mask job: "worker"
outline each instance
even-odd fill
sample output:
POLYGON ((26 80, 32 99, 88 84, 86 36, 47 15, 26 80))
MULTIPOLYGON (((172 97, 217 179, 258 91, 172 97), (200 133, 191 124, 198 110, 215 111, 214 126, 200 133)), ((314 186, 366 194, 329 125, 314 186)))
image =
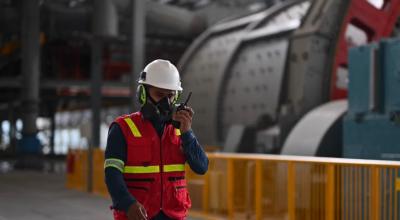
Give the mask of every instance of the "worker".
POLYGON ((113 202, 113 214, 115 220, 164 220, 175 219, 180 220, 184 219, 191 205, 185 178, 185 163, 187 162, 192 170, 198 174, 205 174, 208 169, 208 159, 191 128, 194 111, 191 107, 185 106, 182 110, 175 112, 173 108, 182 92, 180 77, 177 69, 170 61, 158 59, 148 64, 140 74, 136 96, 140 105, 140 111, 119 117, 110 125, 107 142, 104 165, 105 171, 105 181, 113 202))

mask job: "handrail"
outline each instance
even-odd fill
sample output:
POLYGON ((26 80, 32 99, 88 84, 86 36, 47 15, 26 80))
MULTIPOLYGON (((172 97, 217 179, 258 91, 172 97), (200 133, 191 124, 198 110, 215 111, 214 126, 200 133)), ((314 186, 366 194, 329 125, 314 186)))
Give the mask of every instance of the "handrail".
POLYGON ((298 156, 290 155, 282 155, 262 154, 226 153, 207 153, 209 158, 221 159, 250 160, 248 159, 259 160, 277 161, 284 162, 306 162, 313 163, 330 164, 353 165, 370 166, 377 165, 387 167, 400 167, 400 161, 371 160, 367 159, 351 159, 343 158, 321 157, 298 156))
POLYGON ((267 216, 272 219, 325 219, 329 220, 340 219, 364 219, 369 215, 369 219, 378 220, 383 212, 391 216, 398 216, 397 203, 400 186, 400 161, 371 160, 279 155, 224 153, 208 153, 210 163, 208 173, 203 176, 197 176, 188 168, 188 183, 191 194, 198 195, 193 199, 198 202, 191 210, 200 212, 209 217, 223 216, 228 219, 238 219, 247 218, 260 220, 267 216))

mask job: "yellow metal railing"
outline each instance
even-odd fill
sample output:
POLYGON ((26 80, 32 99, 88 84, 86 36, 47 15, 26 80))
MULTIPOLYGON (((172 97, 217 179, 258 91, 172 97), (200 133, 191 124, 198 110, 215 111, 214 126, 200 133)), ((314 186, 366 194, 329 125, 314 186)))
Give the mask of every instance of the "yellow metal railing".
MULTIPOLYGON (((72 189, 83 191, 87 191, 88 187, 88 178, 87 180, 88 172, 88 151, 79 149, 80 150, 69 150, 66 161, 67 166, 66 187, 72 189)), ((104 151, 100 149, 93 149, 93 163, 92 165, 93 169, 92 182, 93 184, 92 189, 94 194, 98 194, 107 197, 109 196, 104 180, 104 151)))
POLYGON ((67 169, 66 182, 66 187, 70 189, 74 189, 82 191, 86 191, 87 189, 87 172, 88 174, 87 167, 87 159, 88 159, 87 155, 88 155, 86 150, 69 150, 66 160, 67 169))
MULTIPOLYGON (((187 180, 192 202, 190 215, 203 219, 260 219, 288 219, 333 220, 337 219, 346 220, 369 219, 374 220, 399 219, 399 200, 400 183, 399 174, 400 162, 348 159, 250 154, 239 154, 209 153, 209 170, 205 175, 201 176, 194 174, 187 165, 187 180)), ((83 151, 71 151, 68 158, 74 155, 75 170, 67 175, 67 187, 84 190, 88 181, 85 178, 87 153, 83 151)), ((97 194, 108 195, 104 182, 104 174, 103 167, 104 153, 100 150, 94 150, 93 170, 93 192, 97 194)))
POLYGON ((210 160, 209 170, 205 176, 197 176, 188 169, 188 183, 193 202, 192 213, 198 216, 207 216, 207 219, 296 219, 326 220, 343 219, 373 219, 378 220, 399 218, 398 194, 400 189, 399 171, 400 162, 309 157, 270 155, 240 154, 225 154, 213 153, 208 155, 210 160))

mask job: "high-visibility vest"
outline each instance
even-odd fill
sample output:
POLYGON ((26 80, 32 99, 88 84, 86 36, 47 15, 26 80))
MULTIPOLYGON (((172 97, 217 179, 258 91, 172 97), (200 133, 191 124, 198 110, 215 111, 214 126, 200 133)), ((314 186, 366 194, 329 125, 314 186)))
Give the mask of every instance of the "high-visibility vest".
MULTIPOLYGON (((149 217, 152 218, 162 210, 168 216, 173 219, 184 219, 191 204, 187 188, 185 177, 185 158, 181 144, 180 131, 171 125, 166 125, 164 129, 161 139, 150 121, 144 119, 139 111, 132 114, 118 117, 115 121, 121 128, 127 144, 127 160, 123 167, 123 173, 125 181, 129 191, 145 208, 149 217)), ((111 163, 111 165, 118 165, 118 163, 111 163)))

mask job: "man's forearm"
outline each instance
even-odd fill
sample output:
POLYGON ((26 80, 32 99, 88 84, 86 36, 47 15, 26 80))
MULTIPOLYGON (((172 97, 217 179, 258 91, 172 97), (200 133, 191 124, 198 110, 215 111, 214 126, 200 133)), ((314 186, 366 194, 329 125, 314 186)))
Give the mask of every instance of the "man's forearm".
POLYGON ((129 192, 124 181, 122 173, 118 170, 112 167, 110 167, 105 169, 105 181, 109 192, 113 201, 114 207, 116 209, 124 211, 127 211, 130 206, 136 201, 135 199, 129 192))
POLYGON ((208 168, 208 160, 207 156, 199 143, 192 130, 189 131, 182 134, 183 150, 189 165, 194 172, 198 174, 204 174, 207 172, 208 168))

